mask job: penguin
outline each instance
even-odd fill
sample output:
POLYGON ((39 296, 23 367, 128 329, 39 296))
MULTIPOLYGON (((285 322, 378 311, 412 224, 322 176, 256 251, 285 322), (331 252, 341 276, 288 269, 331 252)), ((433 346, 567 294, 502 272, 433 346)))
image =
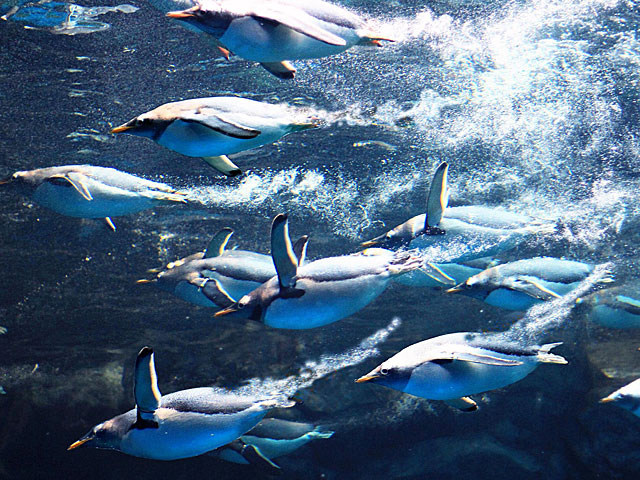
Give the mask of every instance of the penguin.
MULTIPOLYGON (((234 231, 229 228, 223 228, 214 235, 206 250, 168 264, 166 270, 159 272, 154 280, 139 279, 137 284, 142 284, 154 282, 158 287, 188 302, 205 307, 226 307, 234 303, 273 277, 276 273, 271 256, 238 249, 227 250, 226 246, 234 231)), ((300 264, 305 260, 308 237, 303 235, 293 247, 300 264)))
POLYGON ((631 412, 640 418, 640 377, 634 381, 626 385, 615 391, 608 396, 600 400, 600 403, 612 403, 631 412))
POLYGON ((530 217, 488 206, 464 206, 448 208, 449 190, 447 179, 448 173, 448 164, 444 161, 436 170, 427 199, 427 210, 425 214, 417 215, 384 234, 362 243, 363 247, 399 248, 404 247, 421 249, 431 258, 437 257, 438 262, 458 263, 498 254, 516 246, 531 235, 555 233, 556 224, 535 220, 530 217))
MULTIPOLYGON (((334 432, 312 424, 285 420, 277 418, 266 418, 239 439, 246 445, 254 446, 263 456, 271 461, 281 456, 288 455, 314 440, 331 438, 334 432)), ((231 448, 224 446, 209 454, 230 462, 244 464, 250 463, 246 458, 238 454, 238 449, 233 446, 231 448)))
POLYGON ((302 2, 290 0, 196 0, 193 7, 180 11, 168 12, 167 16, 187 23, 200 29, 213 37, 222 53, 228 58, 231 53, 248 60, 258 62, 270 73, 281 79, 293 79, 296 71, 288 61, 293 60, 319 58, 341 53, 356 45, 382 46, 381 41, 393 42, 392 38, 371 31, 361 17, 339 6, 320 0, 309 0, 302 2))
POLYGON ((505 336, 504 332, 481 333, 459 332, 435 337, 409 346, 384 362, 366 375, 357 379, 356 383, 370 382, 381 385, 419 397, 435 400, 443 400, 452 406, 464 411, 473 411, 477 409, 477 404, 467 396, 503 387, 523 379, 541 363, 568 364, 563 357, 551 354, 550 350, 562 343, 553 343, 540 346, 525 346, 505 336))
POLYGON ((187 203, 185 192, 178 191, 166 184, 150 181, 115 169, 88 165, 69 165, 37 169, 28 171, 19 171, 0 181, 0 185, 10 185, 20 193, 29 196, 40 205, 67 216, 85 218, 104 218, 114 231, 115 227, 110 217, 124 215, 137 212, 163 204, 187 203))
POLYGON ((226 155, 248 150, 273 142, 290 133, 317 127, 319 122, 309 115, 309 111, 284 104, 271 104, 238 97, 210 97, 192 99, 168 103, 142 114, 119 126, 112 129, 111 133, 125 133, 148 138, 171 150, 190 157, 200 157, 213 168, 230 177, 243 173, 226 155))
MULTIPOLYGON (((68 451, 83 446, 115 450, 137 457, 159 460, 172 460, 192 457, 206 453, 234 441, 257 425, 271 408, 293 406, 294 402, 273 397, 262 398, 239 395, 219 388, 207 387, 189 389, 162 396, 158 388, 153 349, 144 346, 137 356, 134 377, 134 392, 136 408, 97 425, 81 438, 69 446, 68 451)), ((252 449, 244 449, 248 456, 256 451, 252 449)))
POLYGON ((271 251, 277 275, 229 307, 216 313, 216 317, 227 315, 259 321, 270 327, 288 329, 306 329, 320 327, 342 319, 362 309, 384 291, 392 278, 420 267, 421 260, 408 252, 393 252, 382 249, 370 249, 350 255, 320 259, 298 267, 298 262, 289 239, 287 215, 280 214, 273 220, 271 234, 271 251))
POLYGON ((597 291, 581 298, 577 299, 576 303, 586 310, 588 319, 593 322, 605 327, 610 328, 626 329, 633 328, 640 328, 640 286, 636 283, 630 283, 623 285, 609 288, 597 291))
POLYGON ((549 257, 537 257, 512 262, 492 267, 482 271, 470 277, 453 288, 446 291, 450 293, 461 293, 482 300, 487 304, 511 310, 524 311, 535 304, 561 297, 574 289, 593 272, 594 266, 586 263, 549 257))

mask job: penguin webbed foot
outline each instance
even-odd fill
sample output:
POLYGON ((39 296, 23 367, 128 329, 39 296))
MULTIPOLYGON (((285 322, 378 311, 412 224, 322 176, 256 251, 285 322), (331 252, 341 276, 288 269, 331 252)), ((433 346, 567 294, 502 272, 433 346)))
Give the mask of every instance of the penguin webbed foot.
POLYGON ((423 235, 433 236, 440 235, 444 235, 446 234, 446 230, 437 227, 427 226, 426 226, 424 230, 423 235))
POLYGON ((262 453, 259 448, 254 445, 247 444, 240 439, 236 440, 227 446, 241 455, 249 464, 259 468, 269 474, 281 475, 282 471, 280 467, 262 453))

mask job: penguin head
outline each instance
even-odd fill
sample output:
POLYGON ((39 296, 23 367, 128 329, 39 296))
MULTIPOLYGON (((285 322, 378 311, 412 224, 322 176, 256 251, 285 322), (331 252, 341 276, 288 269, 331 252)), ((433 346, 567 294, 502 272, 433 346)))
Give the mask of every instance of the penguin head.
POLYGON ((633 411, 640 408, 640 397, 626 393, 622 392, 619 390, 606 397, 600 400, 600 403, 612 403, 621 408, 631 411, 633 411))
POLYGON ((151 111, 134 118, 124 124, 121 125, 112 129, 110 133, 125 133, 138 136, 150 138, 156 140, 160 137, 169 124, 174 120, 170 119, 157 118, 151 111))
POLYGON ((242 297, 240 300, 226 308, 215 313, 214 317, 229 316, 236 318, 248 319, 258 321, 262 321, 265 310, 264 306, 265 304, 259 291, 261 288, 260 286, 258 289, 242 297))
POLYGON ((458 293, 481 300, 483 300, 491 293, 491 289, 487 288, 487 283, 484 278, 479 274, 468 278, 468 279, 452 288, 446 290, 446 293, 458 293))
POLYGON ((410 379, 414 367, 409 365, 404 365, 399 362, 394 362, 394 356, 377 367, 367 374, 355 380, 356 383, 372 382, 378 384, 397 390, 403 391, 405 387, 410 379))
POLYGON ((67 450, 72 450, 85 445, 93 448, 110 449, 119 449, 123 434, 127 430, 122 428, 122 422, 118 421, 121 416, 119 416, 95 426, 86 434, 81 438, 69 446, 67 450))
POLYGON ((222 37, 231 23, 236 17, 229 11, 225 9, 217 2, 208 2, 206 6, 196 1, 196 6, 185 10, 168 12, 165 16, 185 22, 217 38, 222 37))
POLYGON ((46 178, 45 178, 35 174, 43 169, 37 169, 39 170, 25 171, 18 171, 0 180, 0 185, 3 185, 19 194, 30 195, 33 193, 34 189, 41 185, 46 178))

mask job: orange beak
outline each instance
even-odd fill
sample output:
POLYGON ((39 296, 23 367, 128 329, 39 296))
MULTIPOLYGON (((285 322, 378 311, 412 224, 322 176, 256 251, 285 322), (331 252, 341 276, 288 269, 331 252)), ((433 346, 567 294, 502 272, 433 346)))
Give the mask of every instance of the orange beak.
POLYGON ((110 133, 112 133, 112 134, 124 132, 133 128, 132 126, 129 126, 126 124, 119 126, 112 129, 110 133))
POLYGON ((67 451, 75 449, 79 447, 88 442, 92 438, 85 438, 77 441, 70 445, 67 449, 67 451))
POLYGON ((189 10, 185 10, 183 11, 175 11, 169 12, 165 15, 168 17, 178 19, 183 19, 188 18, 193 16, 193 12, 189 10))

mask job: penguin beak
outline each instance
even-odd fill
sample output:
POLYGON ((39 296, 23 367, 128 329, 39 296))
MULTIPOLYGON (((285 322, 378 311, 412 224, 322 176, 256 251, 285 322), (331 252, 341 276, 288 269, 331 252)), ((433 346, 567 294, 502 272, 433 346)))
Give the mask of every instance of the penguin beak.
POLYGON ((70 445, 67 449, 67 451, 75 449, 83 445, 88 442, 92 439, 92 437, 86 436, 75 442, 70 445))
POLYGON ((13 175, 11 175, 5 178, 1 179, 0 180, 0 185, 3 185, 11 183, 14 179, 13 175))
POLYGON ((445 293, 458 293, 464 290, 465 288, 465 284, 463 283, 460 284, 452 288, 446 290, 445 293))
POLYGON ((214 314, 214 317, 218 317, 233 313, 239 310, 233 305, 230 306, 220 311, 219 311, 214 314))
POLYGON ((169 12, 165 15, 170 18, 181 19, 185 19, 196 16, 194 14, 194 10, 192 9, 187 9, 189 10, 179 11, 175 11, 169 12))
POLYGON ((615 398, 611 395, 608 396, 599 400, 599 403, 609 403, 615 401, 615 398))
POLYGON ((113 128, 110 132, 110 133, 115 134, 124 132, 130 130, 134 128, 132 122, 128 122, 120 126, 113 128))
POLYGON ((381 376, 373 372, 370 373, 355 380, 355 383, 362 383, 374 380, 380 377, 381 376))
POLYGON ((155 279, 140 279, 136 281, 135 284, 146 284, 151 283, 155 281, 155 279))

